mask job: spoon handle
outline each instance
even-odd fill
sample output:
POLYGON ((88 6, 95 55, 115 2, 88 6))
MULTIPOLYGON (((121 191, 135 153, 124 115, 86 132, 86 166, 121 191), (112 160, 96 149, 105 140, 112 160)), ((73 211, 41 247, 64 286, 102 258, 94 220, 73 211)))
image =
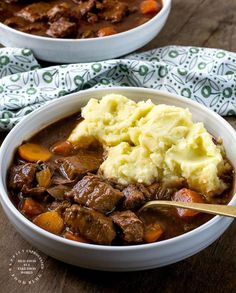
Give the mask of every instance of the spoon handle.
POLYGON ((236 206, 222 205, 215 204, 195 203, 178 202, 174 201, 169 201, 156 200, 148 202, 138 211, 141 211, 147 208, 153 207, 157 207, 166 206, 173 207, 186 208, 206 213, 231 217, 236 218, 236 206))

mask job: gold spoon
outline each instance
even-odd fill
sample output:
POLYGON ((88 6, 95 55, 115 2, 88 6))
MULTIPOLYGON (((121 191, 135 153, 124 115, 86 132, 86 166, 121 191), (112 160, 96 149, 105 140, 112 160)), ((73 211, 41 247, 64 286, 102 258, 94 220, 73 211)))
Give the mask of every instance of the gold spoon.
POLYGON ((167 207, 173 207, 186 208, 197 211, 211 214, 218 215, 226 216, 236 218, 236 206, 232 206, 215 204, 195 203, 189 203, 183 202, 171 201, 153 200, 155 201, 150 201, 141 207, 139 211, 143 211, 145 209, 149 208, 166 206, 167 207))

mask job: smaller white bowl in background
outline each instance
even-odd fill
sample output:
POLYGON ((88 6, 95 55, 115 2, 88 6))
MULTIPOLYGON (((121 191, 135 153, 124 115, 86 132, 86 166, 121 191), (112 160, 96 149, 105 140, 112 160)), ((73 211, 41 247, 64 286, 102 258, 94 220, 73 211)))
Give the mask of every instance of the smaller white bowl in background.
MULTIPOLYGON (((7 171, 12 161, 16 148, 25 140, 29 138, 46 126, 78 111, 87 103, 90 98, 100 98, 109 93, 123 94, 129 98, 137 101, 146 99, 150 99, 155 103, 163 103, 177 106, 189 109, 193 115, 194 121, 202 121, 210 133, 217 137, 222 137, 227 155, 236 170, 236 132, 224 119, 212 111, 201 105, 188 99, 180 97, 176 95, 155 90, 140 88, 109 88, 107 89, 95 89, 69 95, 49 103, 25 117, 8 135, 4 141, 0 149, 0 201, 9 220, 23 237, 33 245, 45 253, 59 260, 78 266, 92 269, 112 271, 129 271, 149 269, 164 266, 179 261, 196 253, 208 246, 219 237, 225 231, 232 221, 229 217, 215 216, 209 221, 195 229, 180 236, 154 243, 129 246, 105 246, 75 242, 61 237, 48 232, 35 225, 20 213, 15 207, 8 196, 7 187, 7 171)), ((236 197, 234 196, 229 204, 236 205, 236 197)))
POLYGON ((115 58, 129 53, 143 46, 153 39, 162 29, 168 17, 171 7, 171 0, 163 0, 163 8, 159 13, 146 23, 130 30, 110 36, 98 38, 80 39, 60 39, 38 36, 22 32, 9 27, 0 22, 0 43, 8 47, 27 48, 32 49, 36 58, 46 61, 58 63, 66 63, 89 62, 115 58))

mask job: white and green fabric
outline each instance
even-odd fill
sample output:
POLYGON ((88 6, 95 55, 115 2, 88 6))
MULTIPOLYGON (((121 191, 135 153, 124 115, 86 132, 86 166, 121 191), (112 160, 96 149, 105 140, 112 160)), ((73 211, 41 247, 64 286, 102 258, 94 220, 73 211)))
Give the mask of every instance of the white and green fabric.
POLYGON ((196 101, 210 108, 221 115, 236 115, 236 54, 222 50, 205 48, 172 46, 168 46, 142 53, 129 55, 123 58, 97 62, 54 66, 46 68, 41 68, 31 51, 27 49, 4 48, 0 49, 0 130, 9 130, 26 115, 48 101, 59 98, 70 93, 90 88, 118 86, 134 86, 158 89, 178 94, 196 101))

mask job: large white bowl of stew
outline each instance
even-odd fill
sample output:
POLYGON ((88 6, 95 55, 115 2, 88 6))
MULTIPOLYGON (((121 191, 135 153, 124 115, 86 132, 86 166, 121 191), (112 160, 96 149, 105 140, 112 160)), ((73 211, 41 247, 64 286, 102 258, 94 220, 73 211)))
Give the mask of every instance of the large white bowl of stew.
POLYGON ((1 1, 0 6, 0 43, 6 46, 13 47, 28 48, 32 49, 36 57, 42 60, 51 62, 64 63, 86 62, 102 60, 118 57, 131 52, 143 46, 154 38, 160 31, 164 25, 170 12, 171 4, 171 0, 135 0, 128 4, 122 0, 110 0, 99 1, 89 0, 84 2, 69 0, 63 2, 58 0, 41 2, 33 1, 29 3, 20 0, 16 1, 1 1))
MULTIPOLYGON (((102 213, 86 207, 76 202, 68 203, 55 187, 62 186, 70 191, 79 181, 88 190, 90 185, 86 185, 91 178, 100 182, 105 193, 114 188, 118 198, 123 189, 113 182, 108 189, 96 176, 96 166, 89 170, 89 174, 78 175, 77 179, 71 178, 65 167, 74 163, 78 157, 83 158, 84 153, 77 149, 71 153, 70 145, 64 145, 71 132, 81 119, 80 114, 81 107, 85 106, 91 98, 99 99, 110 93, 123 95, 132 100, 139 101, 150 99, 155 104, 165 104, 189 109, 193 116, 194 122, 203 122, 206 128, 213 137, 216 144, 219 136, 223 142, 227 157, 233 169, 225 177, 231 185, 230 189, 212 202, 232 205, 236 204, 234 180, 234 171, 236 167, 236 157, 235 153, 236 141, 235 130, 221 117, 205 107, 185 98, 172 94, 150 89, 140 88, 111 88, 89 90, 69 95, 49 103, 25 117, 7 136, 1 147, 0 154, 0 197, 2 206, 9 220, 20 234, 34 246, 49 255, 64 262, 86 268, 111 271, 129 271, 149 269, 163 266, 180 261, 204 249, 217 239, 228 227, 232 221, 230 217, 212 216, 200 213, 189 218, 180 218, 177 210, 147 210, 141 219, 152 224, 160 223, 163 230, 161 236, 151 234, 142 240, 138 239, 140 220, 137 210, 130 211, 124 216, 130 219, 131 225, 127 233, 125 225, 119 227, 119 219, 113 219, 116 225, 116 238, 109 239, 111 232, 111 226, 110 214, 102 213), (54 184, 45 197, 45 189, 34 182, 41 182, 50 168, 44 166, 47 155, 51 156, 49 161, 67 162, 61 170, 61 176, 54 172, 53 178, 54 184), (66 226, 59 216, 66 212, 70 219, 79 214, 79 220, 82 224, 81 233, 66 226), (36 154, 42 152, 42 161, 32 161, 32 154, 24 151, 30 144, 37 145, 36 154), (12 170, 16 171, 15 187, 11 185, 11 174, 12 170), (21 174, 23 170, 26 185, 19 188, 18 184, 22 185, 21 174), (52 218, 47 222, 48 212, 52 218), (101 226, 95 226, 98 220, 101 226), (95 238, 89 238, 95 232, 95 238), (61 157, 61 147, 64 151, 61 157), (31 186, 26 184, 31 180, 31 186), (36 178, 32 179, 36 172, 36 178)), ((93 166, 101 159, 101 146, 95 145, 93 150, 84 150, 93 166)))

